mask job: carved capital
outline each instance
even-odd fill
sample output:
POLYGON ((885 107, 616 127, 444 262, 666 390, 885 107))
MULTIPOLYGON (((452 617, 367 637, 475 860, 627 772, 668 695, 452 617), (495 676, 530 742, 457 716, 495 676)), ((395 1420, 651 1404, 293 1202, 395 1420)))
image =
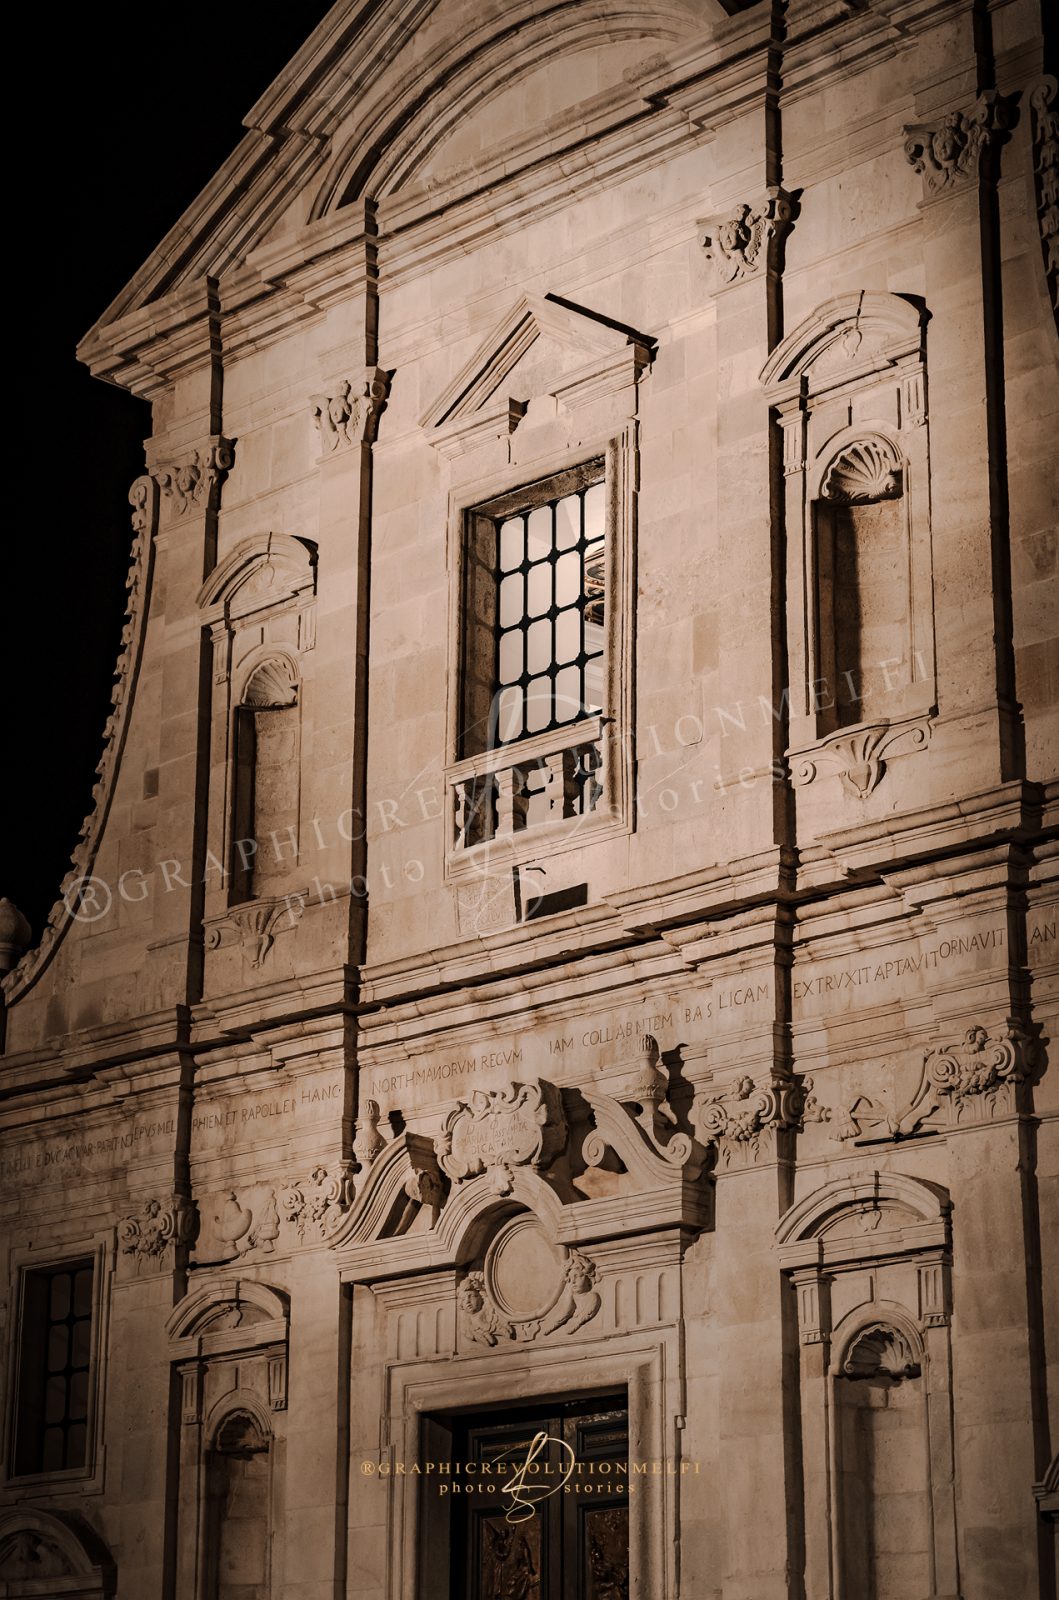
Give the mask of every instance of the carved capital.
POLYGON ((140 1211, 123 1217, 117 1225, 117 1238, 120 1258, 136 1273, 149 1268, 164 1270, 174 1265, 176 1251, 187 1247, 193 1240, 197 1231, 197 1214, 193 1203, 181 1196, 164 1199, 148 1198, 140 1211))
POLYGON ((172 513, 181 518, 194 509, 206 510, 213 502, 210 498, 219 488, 234 462, 234 447, 232 441, 217 435, 182 459, 161 465, 154 469, 152 476, 172 513))
POLYGON ((251 965, 255 970, 260 968, 273 945, 277 932, 296 926, 303 912, 307 896, 293 893, 280 899, 255 901, 232 908, 219 918, 213 919, 206 925, 205 940, 206 949, 212 951, 227 945, 240 944, 244 946, 251 965))
POLYGON ((1054 76, 1044 75, 1029 87, 1028 98, 1031 109, 1035 197, 1048 294, 1059 327, 1059 109, 1059 83, 1054 76))
POLYGON ((946 1105, 951 1123, 988 1121, 997 1115, 1014 1110, 1014 1091, 1028 1077, 1036 1057, 1036 1045, 1017 1023, 1010 1020, 1000 1032, 991 1035, 986 1027, 979 1025, 969 1027, 959 1043, 934 1047, 925 1057, 925 1076, 940 1103, 946 1105))
POLYGON ((906 125, 904 129, 906 158, 924 180, 924 198, 929 199, 952 191, 963 184, 978 179, 982 155, 1012 125, 1013 105, 993 89, 980 95, 968 113, 952 111, 935 123, 906 125))
POLYGON ((733 206, 699 221, 700 240, 710 266, 716 288, 723 288, 778 266, 778 246, 792 223, 792 199, 783 189, 773 186, 758 200, 733 206))
POLYGON ((328 454, 348 445, 374 441, 378 419, 385 406, 389 384, 389 374, 377 368, 368 368, 359 381, 341 380, 333 394, 319 393, 312 396, 310 402, 312 417, 317 426, 323 451, 328 454))
POLYGON ((775 1073, 762 1083, 756 1083, 750 1075, 744 1075, 723 1089, 697 1097, 693 1107, 693 1120, 702 1143, 715 1147, 718 1169, 723 1170, 750 1166, 775 1158, 777 1133, 798 1126, 805 1095, 801 1080, 775 1073))
POLYGON ((542 1080, 528 1084, 514 1084, 506 1089, 474 1092, 469 1102, 461 1104, 448 1116, 434 1147, 442 1170, 454 1183, 486 1173, 499 1195, 511 1192, 514 1166, 528 1165, 538 1170, 548 1167, 566 1144, 567 1130, 557 1090, 550 1083, 542 1080))
POLYGON ((285 1187, 281 1193, 280 1202, 284 1220, 294 1225, 301 1239, 327 1239, 349 1211, 354 1195, 354 1179, 351 1165, 345 1161, 332 1166, 318 1165, 303 1179, 285 1187))
POLYGON ((885 774, 887 758, 926 749, 930 741, 932 722, 928 715, 892 723, 887 721, 874 725, 862 725, 830 735, 809 750, 789 753, 791 779, 793 786, 805 786, 828 772, 839 777, 847 794, 863 799, 875 789, 885 774))

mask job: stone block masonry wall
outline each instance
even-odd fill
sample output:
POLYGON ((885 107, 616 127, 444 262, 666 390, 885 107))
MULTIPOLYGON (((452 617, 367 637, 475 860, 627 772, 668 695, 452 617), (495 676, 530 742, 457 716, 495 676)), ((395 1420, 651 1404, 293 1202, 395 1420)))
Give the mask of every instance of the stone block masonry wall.
POLYGON ((244 146, 81 346, 90 367, 154 402, 145 474, 134 486, 130 617, 94 808, 48 933, 6 976, 0 1112, 4 1401, 0 1445, 0 1583, 140 1600, 452 1600, 453 1505, 412 1469, 451 1458, 458 1418, 581 1395, 621 1397, 629 1433, 628 1591, 637 1600, 1054 1600, 1056 1104, 1054 417, 1059 406, 1049 216, 1056 99, 1032 5, 838 8, 808 0, 734 10, 649 0, 639 9, 389 0, 337 7, 253 112, 244 146), (462 738, 467 660, 490 689, 491 600, 493 524, 600 479, 607 514, 595 594, 603 708, 498 751, 462 738), (91 1265, 90 1352, 65 1391, 76 1458, 58 1469, 33 1456, 34 1348, 54 1271, 91 1265), (248 741, 246 717, 283 718, 284 765, 248 741), (244 837, 274 797, 275 839, 244 837))

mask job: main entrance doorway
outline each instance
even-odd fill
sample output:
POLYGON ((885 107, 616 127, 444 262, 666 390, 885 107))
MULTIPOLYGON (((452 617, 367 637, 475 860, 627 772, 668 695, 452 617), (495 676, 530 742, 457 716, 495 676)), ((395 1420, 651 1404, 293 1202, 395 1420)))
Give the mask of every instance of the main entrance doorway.
POLYGON ((437 1443, 442 1432, 451 1451, 448 1534, 450 1600, 629 1600, 628 1405, 623 1395, 513 1407, 431 1421, 429 1432, 437 1443))

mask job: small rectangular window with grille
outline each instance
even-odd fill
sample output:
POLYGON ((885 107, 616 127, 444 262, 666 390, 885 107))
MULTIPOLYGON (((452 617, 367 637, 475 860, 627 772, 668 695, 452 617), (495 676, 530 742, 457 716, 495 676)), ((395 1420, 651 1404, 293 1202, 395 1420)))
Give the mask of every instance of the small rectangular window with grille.
POLYGON ((93 1262, 88 1258, 24 1274, 18 1361, 18 1380, 15 1425, 14 1473, 18 1475, 69 1470, 86 1466, 89 1454, 89 1422, 93 1316, 93 1262))
POLYGON ((466 756, 515 744, 604 711, 606 578, 606 510, 603 460, 598 460, 470 512, 465 592, 461 754, 466 756))

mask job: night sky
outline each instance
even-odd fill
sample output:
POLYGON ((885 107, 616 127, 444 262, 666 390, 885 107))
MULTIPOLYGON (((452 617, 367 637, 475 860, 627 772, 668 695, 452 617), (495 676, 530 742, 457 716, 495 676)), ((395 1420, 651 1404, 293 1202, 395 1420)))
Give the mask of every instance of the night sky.
POLYGON ((32 120, 11 135, 24 225, 9 211, 13 313, 8 330, 17 377, 10 390, 28 459, 7 465, 15 505, 7 527, 2 596, 3 635, 13 684, 14 727, 4 764, 8 809, 0 858, 0 889, 26 913, 38 935, 66 872, 91 795, 120 641, 131 536, 127 489, 143 469, 142 443, 150 428, 149 406, 93 378, 75 361, 75 345, 240 141, 243 117, 330 7, 318 0, 279 4, 245 0, 184 0, 172 7, 105 2, 57 14, 41 6, 24 63, 31 72, 61 51, 67 66, 62 93, 44 73, 35 80, 32 120), (57 156, 47 158, 36 139, 49 120, 57 156))

